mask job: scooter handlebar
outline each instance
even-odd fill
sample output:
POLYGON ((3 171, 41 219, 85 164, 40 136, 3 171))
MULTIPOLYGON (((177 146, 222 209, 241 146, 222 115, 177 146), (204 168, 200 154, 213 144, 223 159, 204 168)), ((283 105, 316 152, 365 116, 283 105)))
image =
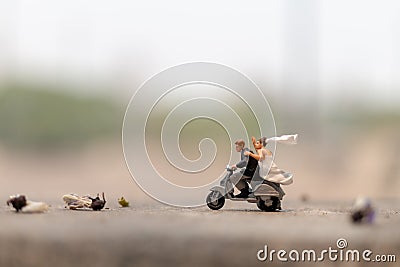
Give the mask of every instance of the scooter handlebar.
POLYGON ((231 165, 227 165, 226 168, 227 171, 229 171, 233 172, 233 169, 229 166, 231 165))

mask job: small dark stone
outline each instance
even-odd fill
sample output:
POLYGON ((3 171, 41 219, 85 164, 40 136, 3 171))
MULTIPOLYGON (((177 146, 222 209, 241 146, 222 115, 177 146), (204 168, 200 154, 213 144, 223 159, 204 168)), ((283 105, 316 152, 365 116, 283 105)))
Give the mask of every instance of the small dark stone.
POLYGON ((370 200, 370 199, 363 197, 358 197, 353 205, 353 206, 351 214, 351 218, 353 222, 358 224, 363 223, 373 223, 375 219, 375 211, 370 200))
POLYGON ((7 205, 13 204, 12 205, 16 210, 16 212, 18 212, 24 207, 27 205, 26 201, 26 197, 23 195, 18 195, 14 197, 12 197, 7 201, 7 205))
POLYGON ((364 214, 363 213, 358 211, 358 212, 351 213, 353 214, 351 216, 354 223, 360 223, 364 217, 364 214))

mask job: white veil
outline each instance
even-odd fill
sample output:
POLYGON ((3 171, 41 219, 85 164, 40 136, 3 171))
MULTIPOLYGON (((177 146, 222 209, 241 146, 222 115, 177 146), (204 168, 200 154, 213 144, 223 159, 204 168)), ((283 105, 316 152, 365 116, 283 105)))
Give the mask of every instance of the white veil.
POLYGON ((277 142, 279 143, 292 145, 297 144, 298 136, 298 134, 294 134, 290 135, 283 135, 279 137, 274 137, 266 139, 267 143, 272 142, 277 142))

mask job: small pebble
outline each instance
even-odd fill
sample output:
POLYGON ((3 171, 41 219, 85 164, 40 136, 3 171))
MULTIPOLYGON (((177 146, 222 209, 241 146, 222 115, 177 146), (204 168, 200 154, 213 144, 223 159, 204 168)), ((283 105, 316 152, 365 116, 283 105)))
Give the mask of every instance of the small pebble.
POLYGON ((355 201, 352 208, 351 214, 351 218, 353 222, 358 224, 361 223, 373 223, 375 220, 375 211, 370 200, 370 199, 364 197, 360 197, 355 200, 355 201))

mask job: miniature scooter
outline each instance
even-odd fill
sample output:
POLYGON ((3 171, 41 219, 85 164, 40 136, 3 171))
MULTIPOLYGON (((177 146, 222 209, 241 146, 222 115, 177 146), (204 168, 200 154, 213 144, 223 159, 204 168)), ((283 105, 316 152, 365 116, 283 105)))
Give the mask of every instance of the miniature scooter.
MULTIPOLYGON (((263 211, 267 211, 272 212, 277 210, 281 210, 281 200, 285 194, 283 190, 275 184, 267 181, 261 181, 258 185, 254 185, 254 187, 247 198, 235 198, 232 193, 229 192, 228 186, 230 182, 229 178, 233 173, 233 171, 228 164, 226 168, 227 172, 224 178, 220 182, 220 186, 215 186, 210 189, 211 193, 208 194, 206 201, 208 207, 213 210, 218 210, 222 208, 225 203, 225 198, 234 201, 246 201, 250 203, 256 203, 258 208, 263 211)), ((232 186, 229 188, 233 188, 232 186)))

